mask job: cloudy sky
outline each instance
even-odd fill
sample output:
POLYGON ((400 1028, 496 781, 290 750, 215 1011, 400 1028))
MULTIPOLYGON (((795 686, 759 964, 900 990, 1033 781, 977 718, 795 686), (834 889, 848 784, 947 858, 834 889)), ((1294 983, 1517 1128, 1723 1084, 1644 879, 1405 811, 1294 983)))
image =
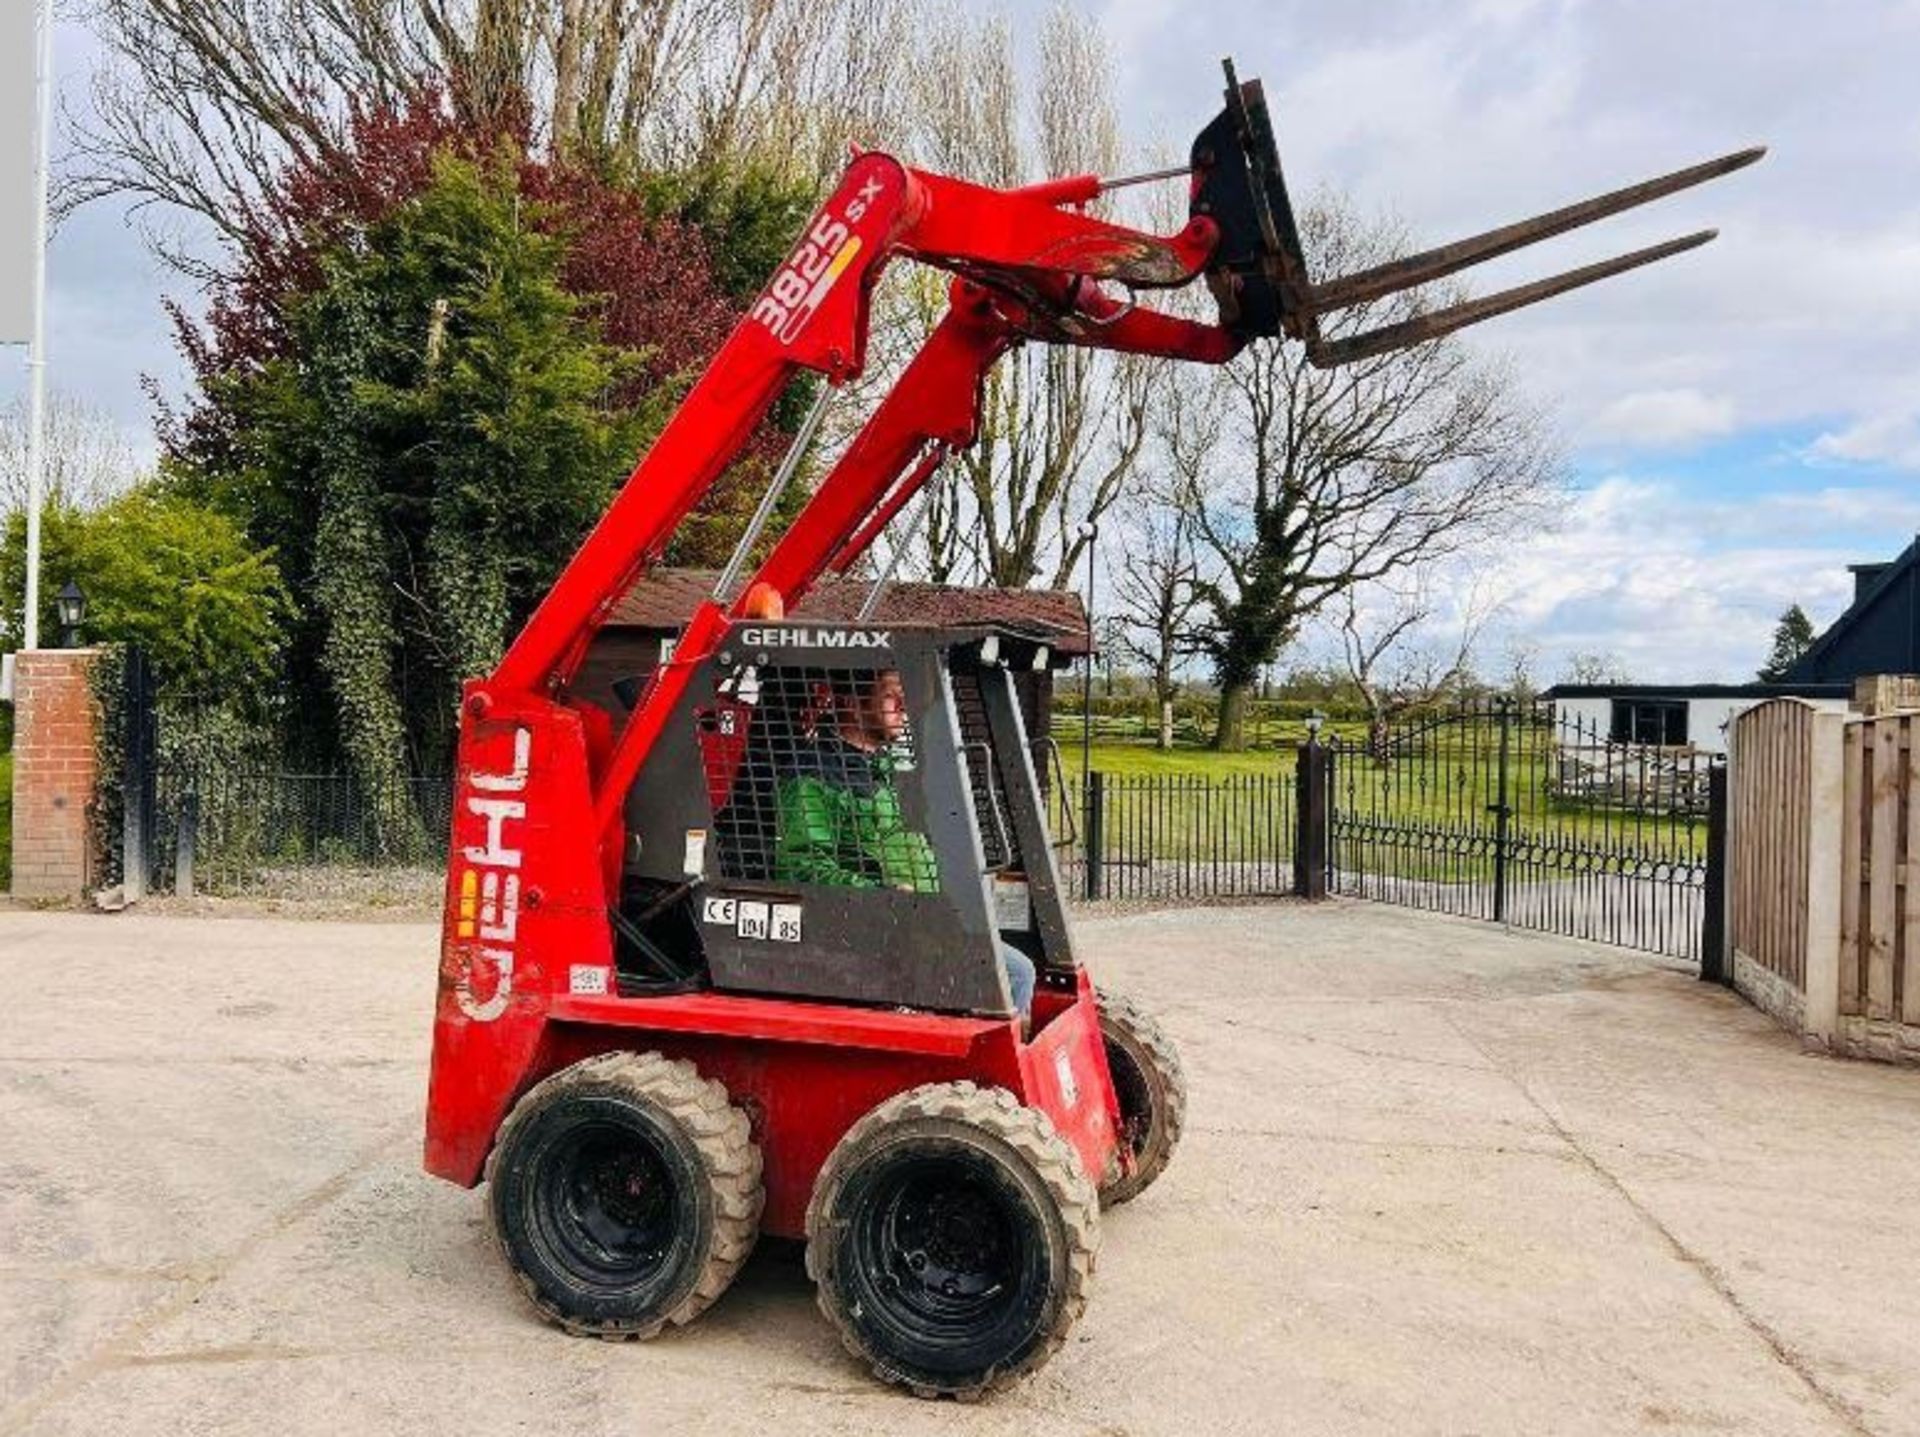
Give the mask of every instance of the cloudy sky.
POLYGON ((1915 0, 1590 0, 1491 0, 1442 6, 1378 0, 1352 5, 1216 0, 1110 0, 1103 12, 1137 133, 1179 134, 1225 51, 1266 82, 1284 160, 1296 190, 1331 181, 1366 205, 1390 208, 1436 242, 1757 142, 1772 150, 1757 168, 1487 267, 1475 283, 1490 288, 1712 225, 1722 234, 1711 247, 1476 329, 1472 342, 1511 354, 1534 391, 1554 402, 1580 487, 1558 530, 1519 547, 1504 564, 1505 635, 1538 641, 1547 677, 1575 650, 1611 651, 1636 679, 1740 680, 1760 662, 1774 617, 1796 600, 1822 625, 1846 606, 1849 562, 1893 556, 1920 530, 1920 16, 1915 0))
MULTIPOLYGON (((1823 625, 1846 605, 1847 563, 1893 556, 1920 531, 1920 29, 1920 0, 1472 0, 1443 6, 1402 0, 1336 5, 1290 0, 1082 0, 1101 19, 1118 66, 1125 127, 1141 146, 1182 146, 1218 104, 1220 55, 1265 81, 1291 183, 1301 192, 1332 183, 1434 243, 1760 141, 1772 149, 1760 167, 1477 271, 1482 290, 1713 225, 1722 231, 1714 246, 1473 331, 1473 343, 1511 355, 1533 392, 1553 402, 1579 486, 1558 527, 1514 548, 1501 564, 1508 609, 1486 647, 1537 643, 1547 679, 1576 651, 1608 651, 1640 680, 1740 680, 1760 662, 1775 615, 1797 600, 1823 625)), ((179 284, 156 267, 123 217, 102 205, 68 222, 51 251, 50 371, 54 384, 105 405, 149 448, 142 376, 179 384, 158 297, 179 284)), ((83 33, 62 27, 62 81, 76 96, 89 60, 83 33)), ((0 358, 0 395, 17 388, 19 360, 0 358)))

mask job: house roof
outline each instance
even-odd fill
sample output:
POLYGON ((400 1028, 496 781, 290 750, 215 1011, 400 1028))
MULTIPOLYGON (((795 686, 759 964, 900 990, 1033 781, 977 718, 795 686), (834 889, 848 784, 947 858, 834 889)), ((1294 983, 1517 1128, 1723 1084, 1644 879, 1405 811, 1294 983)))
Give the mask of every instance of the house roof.
MULTIPOLYGON (((931 624, 1037 631, 1064 657, 1084 656, 1089 650, 1089 626, 1081 596, 1069 590, 950 586, 899 581, 887 587, 872 618, 876 623, 931 624)), ((719 577, 716 570, 662 568, 650 572, 614 607, 607 625, 673 633, 685 624, 695 608, 710 596, 719 577)), ((872 587, 872 580, 825 575, 806 596, 789 617, 834 622, 854 622, 872 587)))
MULTIPOLYGON (((1785 673, 1789 682, 1809 680, 1826 672, 1831 652, 1868 624, 1878 608, 1908 581, 1920 562, 1920 536, 1897 557, 1889 562, 1848 566, 1862 581, 1853 602, 1808 648, 1785 673)), ((1903 625, 1907 630, 1905 646, 1906 662, 1898 667, 1905 672, 1920 664, 1920 614, 1910 612, 1895 616, 1890 622, 1903 625)))
POLYGON ((1648 684, 1630 683, 1608 684, 1558 684, 1544 691, 1544 697, 1552 699, 1607 698, 1677 699, 1744 698, 1837 698, 1850 696, 1851 687, 1843 683, 1755 683, 1742 684, 1648 684))

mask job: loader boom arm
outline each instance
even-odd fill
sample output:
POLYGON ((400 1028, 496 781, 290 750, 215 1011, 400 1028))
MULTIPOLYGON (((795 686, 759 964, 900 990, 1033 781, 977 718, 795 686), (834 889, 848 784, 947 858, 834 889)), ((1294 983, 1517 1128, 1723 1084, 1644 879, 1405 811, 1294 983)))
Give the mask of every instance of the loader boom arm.
POLYGON ((468 699, 476 715, 503 693, 565 701, 566 688, 600 625, 744 446, 788 384, 805 370, 837 388, 863 373, 873 289, 887 264, 901 255, 952 273, 951 308, 739 596, 720 594, 700 608, 594 774, 594 811, 610 893, 618 890, 624 798, 695 669, 715 651, 750 593, 772 594, 791 608, 827 569, 846 569, 910 500, 944 456, 975 442, 984 379, 1000 356, 1023 342, 1062 343, 1218 365, 1256 339, 1285 336, 1305 343, 1310 361, 1328 368, 1407 346, 1704 241, 1699 235, 1367 333, 1323 340, 1319 317, 1407 288, 1750 163, 1763 152, 1747 151, 1357 275, 1314 283, 1283 182, 1260 82, 1238 83, 1228 63, 1226 105, 1196 140, 1188 168, 1191 184, 1189 222, 1174 235, 1153 235, 1088 214, 1087 205, 1121 182, 1085 174, 1006 191, 910 168, 883 152, 857 153, 788 256, 674 414, 496 668, 468 699), (1139 292, 1181 287, 1204 275, 1220 307, 1217 324, 1180 318, 1139 302, 1139 292))

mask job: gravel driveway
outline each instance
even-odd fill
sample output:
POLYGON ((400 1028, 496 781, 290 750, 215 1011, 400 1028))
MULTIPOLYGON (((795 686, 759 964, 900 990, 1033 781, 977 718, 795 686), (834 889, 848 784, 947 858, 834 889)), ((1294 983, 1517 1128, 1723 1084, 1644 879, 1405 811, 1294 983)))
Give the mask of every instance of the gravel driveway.
POLYGON ((1030 1382, 979 1407, 921 1403, 872 1384, 819 1319, 795 1248, 763 1247, 733 1291, 693 1327, 639 1347, 568 1340, 534 1320, 488 1245, 480 1197, 425 1178, 417 1166, 435 935, 428 925, 0 912, 0 1434, 542 1434, 1157 1433, 1920 1433, 1920 1073, 1809 1057, 1739 1000, 1646 957, 1373 905, 1337 902, 1105 915, 1080 925, 1096 974, 1152 1004, 1184 1049, 1193 1089, 1188 1138, 1171 1171, 1145 1198, 1110 1215, 1091 1307, 1068 1348, 1030 1382))

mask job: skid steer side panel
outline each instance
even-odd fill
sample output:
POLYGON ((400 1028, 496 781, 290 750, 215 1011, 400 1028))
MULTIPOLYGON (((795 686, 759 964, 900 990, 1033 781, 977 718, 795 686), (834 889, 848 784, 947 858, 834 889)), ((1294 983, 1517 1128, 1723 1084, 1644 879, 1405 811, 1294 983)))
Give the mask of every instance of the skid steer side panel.
POLYGON ((551 1065, 544 1054, 549 1006, 556 993, 603 993, 612 988, 612 953, 599 878, 587 759, 587 735, 579 714, 539 699, 487 704, 479 684, 471 684, 464 714, 455 789, 427 1117, 426 1168, 464 1186, 478 1182, 495 1132, 514 1099, 551 1065))
MULTIPOLYGON (((1016 1066, 1012 1023, 990 1024, 999 1034, 961 1052, 856 1045, 838 1037, 808 1042, 794 1036, 772 1039, 723 1031, 676 1031, 645 1026, 658 1004, 624 1004, 640 1026, 562 1023, 554 1027, 553 1068, 611 1049, 654 1051, 693 1063, 701 1075, 723 1083, 732 1102, 748 1114, 755 1140, 762 1150, 766 1202, 762 1230, 777 1237, 804 1238, 806 1211, 818 1173, 837 1142, 856 1121, 888 1098, 921 1084, 973 1079, 985 1082, 983 1069, 1004 1074, 1016 1066)), ((748 1006, 765 1001, 712 995, 712 1002, 748 1006)), ((813 1016, 830 1020, 839 1009, 808 1003, 813 1016)), ((961 1028, 986 1021, 953 1018, 935 1020, 961 1028)))
POLYGON ((1063 1137, 1074 1148, 1089 1179, 1100 1186, 1123 1158, 1118 1141, 1120 1127, 1117 1093, 1114 1089, 1100 1032, 1096 997, 1090 977, 1083 969, 1078 972, 1078 990, 1074 1001, 1041 1027, 1037 1011, 1034 1037, 1018 1049, 1021 1071, 1020 1093, 1024 1102, 1047 1113, 1063 1137))

